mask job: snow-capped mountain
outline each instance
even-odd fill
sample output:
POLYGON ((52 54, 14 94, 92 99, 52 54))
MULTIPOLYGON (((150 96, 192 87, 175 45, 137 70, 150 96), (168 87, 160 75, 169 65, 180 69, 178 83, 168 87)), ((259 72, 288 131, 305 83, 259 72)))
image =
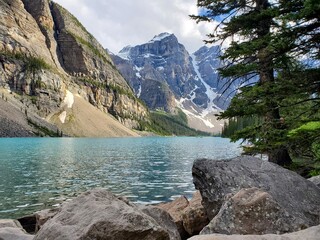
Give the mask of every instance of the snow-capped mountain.
POLYGON ((203 130, 214 132, 221 128, 221 122, 216 122, 215 114, 227 107, 230 102, 231 94, 221 95, 224 85, 223 81, 219 81, 219 76, 217 70, 221 65, 221 61, 219 60, 220 50, 220 46, 207 47, 203 47, 190 56, 184 46, 180 43, 174 34, 166 33, 161 33, 148 42, 144 44, 132 47, 128 46, 124 48, 116 55, 111 55, 118 69, 131 85, 137 96, 145 102, 152 109, 163 109, 169 112, 174 112, 176 107, 180 107, 188 116, 190 126, 203 130))

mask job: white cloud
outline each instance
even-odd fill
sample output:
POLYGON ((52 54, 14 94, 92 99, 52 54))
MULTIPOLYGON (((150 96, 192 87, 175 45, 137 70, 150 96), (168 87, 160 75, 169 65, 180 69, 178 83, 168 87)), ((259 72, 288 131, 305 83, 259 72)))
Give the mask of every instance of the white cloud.
POLYGON ((189 14, 197 14, 196 0, 103 0, 53 0, 63 6, 79 19, 79 20, 100 42, 104 47, 116 53, 124 47, 128 45, 136 45, 144 43, 148 41, 160 33, 165 32, 174 33, 182 44, 184 44, 188 51, 193 52, 202 46, 207 34, 213 29, 212 24, 204 23, 198 24, 193 20, 189 18, 189 14))

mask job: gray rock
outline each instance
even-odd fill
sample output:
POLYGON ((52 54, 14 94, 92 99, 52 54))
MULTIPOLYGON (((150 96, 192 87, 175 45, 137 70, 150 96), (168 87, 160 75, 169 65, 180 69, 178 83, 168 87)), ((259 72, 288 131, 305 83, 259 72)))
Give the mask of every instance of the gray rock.
POLYGON ((267 192, 278 205, 285 211, 298 220, 302 220, 305 226, 313 226, 319 224, 320 208, 320 189, 310 182, 297 174, 272 163, 267 162, 253 157, 244 156, 233 159, 216 161, 205 159, 195 160, 192 171, 194 182, 196 189, 200 190, 203 200, 203 205, 207 212, 208 216, 211 220, 216 216, 226 199, 231 197, 242 189, 255 187, 267 192))
POLYGON ((21 223, 20 225, 19 221, 10 219, 0 219, 0 228, 4 228, 8 227, 13 228, 22 228, 21 223))
POLYGON ((274 200, 270 194, 257 188, 250 188, 248 189, 242 189, 232 197, 224 202, 219 212, 201 232, 200 234, 222 233, 225 234, 241 234, 245 235, 249 234, 253 234, 284 233, 297 231, 305 228, 304 222, 300 219, 292 216, 276 202, 274 200))
POLYGON ((162 227, 169 233, 170 239, 171 240, 181 240, 180 234, 176 225, 172 217, 165 211, 157 207, 143 206, 141 209, 141 211, 151 217, 162 227))
POLYGON ((197 191, 193 196, 193 197, 190 201, 188 206, 183 210, 182 215, 183 226, 190 236, 192 236, 198 234, 209 222, 209 220, 205 210, 203 206, 202 205, 202 199, 201 195, 199 191, 197 191))
POLYGON ((35 232, 37 233, 45 223, 56 215, 60 210, 60 208, 55 208, 53 209, 46 209, 39 211, 34 214, 36 219, 35 232))
POLYGON ((224 235, 220 234, 204 235, 198 235, 188 239, 191 240, 319 240, 320 238, 320 226, 316 226, 303 230, 287 234, 279 235, 272 234, 260 235, 224 235))
POLYGON ((173 94, 168 85, 165 83, 154 80, 148 79, 149 80, 145 80, 141 81, 141 91, 140 98, 145 102, 147 106, 154 110, 157 109, 162 109, 168 112, 174 113, 176 106, 175 99, 173 94))
POLYGON ((316 185, 320 188, 320 175, 316 176, 315 176, 308 179, 310 181, 316 185))
POLYGON ((173 219, 177 227, 179 232, 182 239, 185 239, 191 236, 198 234, 209 222, 208 218, 204 209, 201 203, 202 199, 199 191, 196 191, 190 201, 184 196, 178 198, 171 202, 159 204, 155 206, 164 210, 168 212, 173 219))
POLYGON ((3 240, 31 240, 35 237, 32 235, 30 235, 25 232, 20 224, 17 220, 0 220, 0 239, 3 240))
POLYGON ((184 196, 182 196, 178 198, 171 202, 165 203, 161 203, 155 206, 157 207, 164 210, 169 213, 172 218, 174 221, 177 227, 181 237, 183 239, 187 238, 189 236, 185 229, 183 225, 183 221, 182 216, 184 210, 189 206, 189 202, 187 198, 184 196))
POLYGON ((85 193, 74 199, 74 200, 63 205, 61 211, 46 223, 44 225, 37 234, 35 239, 39 240, 48 239, 61 240, 90 239, 102 239, 119 240, 123 239, 138 240, 161 240, 170 239, 169 234, 166 230, 151 217, 144 213, 136 206, 123 199, 117 197, 105 190, 97 189, 85 193))

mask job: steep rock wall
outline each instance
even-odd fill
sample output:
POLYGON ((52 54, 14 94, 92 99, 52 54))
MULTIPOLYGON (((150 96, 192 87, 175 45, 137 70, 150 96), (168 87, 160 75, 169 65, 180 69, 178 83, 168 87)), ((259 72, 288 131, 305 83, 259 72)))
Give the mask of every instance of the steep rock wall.
POLYGON ((56 67, 61 68, 60 63, 58 59, 58 47, 55 38, 54 20, 51 14, 50 5, 49 1, 37 0, 23 0, 24 5, 26 10, 31 14, 36 21, 42 33, 45 37, 45 42, 47 47, 50 52, 52 59, 54 62, 56 67))
POLYGON ((139 128, 139 122, 148 118, 148 111, 134 96, 131 88, 115 67, 110 57, 101 45, 82 25, 77 19, 61 6, 52 2, 51 7, 57 33, 57 39, 59 50, 61 54, 62 64, 63 68, 72 76, 81 89, 80 94, 92 104, 102 110, 110 113, 116 117, 125 125, 132 128, 139 128))
POLYGON ((53 2, 45 0, 0 0, 0 87, 5 88, 19 95, 28 109, 42 117, 47 117, 60 111, 62 101, 65 97, 67 89, 72 89, 74 93, 79 93, 82 97, 101 110, 112 114, 121 122, 131 128, 140 128, 140 121, 148 121, 148 110, 134 96, 132 90, 114 66, 111 59, 104 49, 91 34, 86 31, 79 21, 66 10, 53 2))
POLYGON ((56 70, 56 65, 51 53, 46 44, 46 38, 42 33, 40 28, 36 21, 31 14, 27 12, 23 2, 19 0, 2 0, 0 3, 1 16, 0 23, 0 86, 21 95, 21 101, 24 102, 29 111, 31 111, 42 117, 44 117, 51 112, 58 110, 61 100, 64 96, 65 85, 64 80, 65 77, 56 70))

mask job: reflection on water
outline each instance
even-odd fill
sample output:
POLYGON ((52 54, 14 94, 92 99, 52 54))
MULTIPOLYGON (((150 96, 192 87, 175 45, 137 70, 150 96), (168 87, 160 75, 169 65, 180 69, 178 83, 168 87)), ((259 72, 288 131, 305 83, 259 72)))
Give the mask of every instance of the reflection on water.
POLYGON ((106 139, 46 138, 28 138, 0 139, 0 218, 13 218, 29 214, 38 210, 55 206, 63 201, 67 201, 82 192, 96 187, 105 188, 116 194, 125 196, 134 202, 147 203, 154 203, 171 200, 183 194, 190 197, 195 190, 192 181, 191 170, 193 161, 198 158, 210 158, 219 159, 235 157, 241 153, 238 144, 230 143, 228 139, 214 138, 208 138, 174 137, 170 138, 154 137, 150 138, 110 138, 106 139))

